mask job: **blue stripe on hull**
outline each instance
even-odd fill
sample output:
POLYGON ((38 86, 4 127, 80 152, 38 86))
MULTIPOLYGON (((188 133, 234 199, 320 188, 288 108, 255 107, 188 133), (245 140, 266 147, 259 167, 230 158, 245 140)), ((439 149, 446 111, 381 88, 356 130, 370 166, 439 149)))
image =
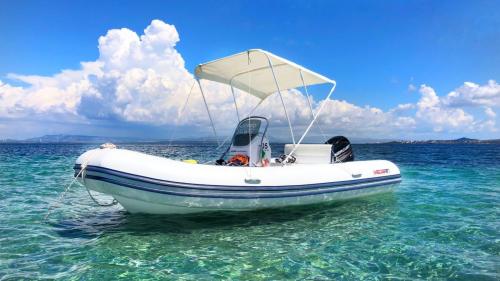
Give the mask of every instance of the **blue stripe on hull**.
POLYGON ((399 179, 389 180, 363 184, 353 185, 328 189, 314 190, 308 190, 304 192, 283 192, 279 193, 259 192, 262 194, 239 195, 227 194, 229 195, 221 194, 211 194, 189 193, 155 189, 142 186, 109 178, 89 175, 86 178, 116 185, 149 192, 169 195, 185 197, 210 198, 231 199, 271 199, 309 196, 348 191, 365 189, 382 186, 391 185, 398 183, 402 180, 399 179))
MULTIPOLYGON (((356 185, 368 183, 379 183, 383 181, 394 180, 396 183, 401 181, 401 175, 382 176, 374 178, 352 180, 300 185, 274 186, 228 186, 216 185, 194 184, 169 181, 162 180, 123 172, 107 168, 89 165, 86 169, 86 178, 94 177, 94 179, 108 179, 112 181, 118 181, 105 176, 108 175, 113 176, 136 182, 156 185, 173 188, 207 191, 225 191, 248 192, 275 191, 299 191, 326 188, 338 187, 356 185), (96 175, 93 172, 105 175, 104 176, 96 175)), ((75 175, 80 171, 81 166, 77 164, 74 167, 75 171, 75 175)))

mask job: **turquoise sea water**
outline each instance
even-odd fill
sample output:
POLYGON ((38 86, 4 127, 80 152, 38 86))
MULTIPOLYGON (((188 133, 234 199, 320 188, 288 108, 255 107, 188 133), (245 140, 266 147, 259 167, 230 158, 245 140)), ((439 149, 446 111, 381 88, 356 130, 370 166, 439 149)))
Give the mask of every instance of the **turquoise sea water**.
MULTIPOLYGON (((81 186, 74 186, 54 211, 48 221, 42 220, 49 206, 72 179, 72 166, 77 156, 96 145, 2 144, 0 150, 0 280, 36 279, 87 280, 110 280, 119 278, 129 280, 280 280, 284 279, 339 280, 427 280, 431 279, 466 280, 500 280, 500 145, 355 145, 357 159, 387 159, 393 161, 401 168, 403 181, 394 193, 337 203, 294 208, 240 213, 215 213, 185 216, 162 216, 130 215, 118 206, 109 208, 96 207, 81 186)), ((122 145, 127 148, 169 157, 207 159, 214 157, 213 146, 185 143, 172 146, 144 144, 122 145)))

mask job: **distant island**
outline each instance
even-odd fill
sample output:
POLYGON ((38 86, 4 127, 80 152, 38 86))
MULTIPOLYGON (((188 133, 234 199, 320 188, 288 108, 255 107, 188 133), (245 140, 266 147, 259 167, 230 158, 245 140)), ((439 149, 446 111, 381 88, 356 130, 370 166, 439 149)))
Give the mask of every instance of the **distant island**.
MULTIPOLYGON (((129 137, 111 137, 97 136, 75 135, 56 134, 58 135, 46 135, 39 137, 17 140, 19 139, 0 139, 0 143, 82 143, 99 143, 99 144, 108 142, 117 143, 167 143, 171 140, 161 139, 157 139, 129 137)), ((450 140, 387 140, 365 139, 357 139, 351 140, 352 143, 357 144, 500 144, 500 139, 483 140, 467 138, 463 137, 458 139, 450 140)), ((188 142, 215 141, 215 139, 209 137, 207 138, 200 138, 196 139, 192 138, 176 139, 172 141, 176 142, 188 142)), ((282 143, 282 140, 275 140, 275 142, 282 143)))
POLYGON ((452 140, 425 140, 421 141, 413 140, 404 140, 385 142, 385 144, 500 144, 500 139, 481 140, 477 139, 472 139, 463 137, 463 138, 456 139, 452 140))
POLYGON ((0 143, 101 143, 112 142, 116 143, 143 142, 155 142, 159 140, 156 140, 143 138, 125 137, 108 137, 98 136, 76 135, 72 135, 59 134, 55 135, 46 135, 39 137, 24 139, 20 140, 12 139, 1 139, 0 143))

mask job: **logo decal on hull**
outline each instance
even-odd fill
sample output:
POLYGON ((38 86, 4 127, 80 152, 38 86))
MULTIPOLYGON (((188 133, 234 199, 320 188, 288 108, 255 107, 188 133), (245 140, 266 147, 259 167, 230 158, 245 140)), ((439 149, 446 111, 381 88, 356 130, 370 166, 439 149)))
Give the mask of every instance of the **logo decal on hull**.
POLYGON ((374 175, 387 174, 389 171, 389 169, 377 169, 379 170, 374 170, 374 175))

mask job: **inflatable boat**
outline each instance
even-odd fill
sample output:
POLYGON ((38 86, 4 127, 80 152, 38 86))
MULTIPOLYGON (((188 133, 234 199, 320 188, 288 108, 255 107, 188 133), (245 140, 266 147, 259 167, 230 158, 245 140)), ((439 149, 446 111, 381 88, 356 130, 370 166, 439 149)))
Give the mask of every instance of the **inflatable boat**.
POLYGON ((307 92, 307 86, 321 84, 332 84, 331 88, 326 98, 329 99, 335 88, 336 82, 294 63, 263 50, 253 49, 235 55, 198 65, 194 71, 214 133, 217 137, 200 79, 205 79, 230 85, 234 98, 234 87, 255 96, 262 101, 274 93, 280 96, 290 130, 292 143, 284 144, 283 155, 272 155, 268 138, 269 120, 261 116, 248 116, 241 119, 235 97, 234 102, 239 122, 229 144, 220 158, 212 163, 200 164, 192 160, 188 161, 174 160, 119 148, 111 144, 106 144, 97 149, 87 151, 77 159, 74 168, 76 177, 89 190, 110 195, 130 213, 176 214, 223 210, 240 211, 309 204, 346 199, 392 191, 401 180, 400 171, 396 165, 386 160, 354 161, 354 153, 349 140, 341 136, 334 137, 322 144, 306 144, 302 143, 322 110, 323 102, 315 114, 311 108, 311 121, 300 139, 296 141, 282 96, 284 90, 301 87, 307 92))

